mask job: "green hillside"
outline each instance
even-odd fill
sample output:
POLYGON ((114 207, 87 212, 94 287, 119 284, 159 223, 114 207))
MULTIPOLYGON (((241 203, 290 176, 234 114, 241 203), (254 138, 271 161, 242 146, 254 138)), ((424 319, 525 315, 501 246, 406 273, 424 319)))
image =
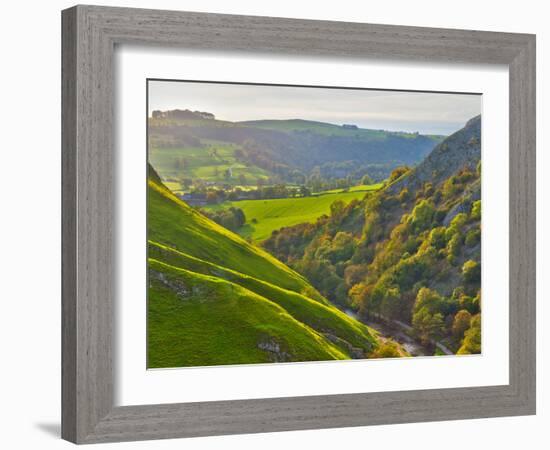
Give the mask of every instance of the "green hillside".
MULTIPOLYGON (((413 138, 417 137, 417 133, 399 132, 390 132, 383 130, 379 130, 359 128, 346 128, 339 125, 323 122, 298 119, 291 119, 289 120, 258 120, 237 122, 237 124, 248 127, 287 132, 307 132, 330 136, 349 136, 385 139, 389 135, 398 136, 404 138, 413 138)), ((437 135, 425 135, 435 141, 433 142, 438 142, 444 137, 437 135)))
POLYGON ((151 177, 148 186, 149 285, 148 290, 148 367, 180 367, 198 365, 242 364, 262 362, 327 360, 365 357, 377 347, 377 342, 366 325, 350 318, 328 303, 304 278, 264 251, 206 218, 186 205, 151 177))
POLYGON ((225 202, 221 204, 206 206, 205 209, 213 211, 233 207, 242 209, 248 222, 237 232, 243 236, 258 242, 269 238, 274 230, 278 230, 284 227, 292 226, 302 223, 310 223, 314 222, 323 215, 329 215, 331 205, 336 201, 347 203, 355 199, 361 199, 365 196, 366 192, 375 191, 380 188, 381 184, 365 186, 360 189, 351 189, 348 193, 340 190, 320 195, 307 197, 258 200, 246 200, 230 202, 225 202))
MULTIPOLYGON (((196 147, 152 148, 149 152, 149 160, 158 172, 162 174, 164 179, 200 179, 206 182, 215 182, 233 185, 249 183, 254 185, 259 180, 265 180, 270 176, 269 172, 252 164, 246 164, 238 160, 235 156, 236 145, 228 143, 211 143, 204 147, 196 147)), ((173 192, 177 192, 181 189, 179 181, 166 184, 173 192)))

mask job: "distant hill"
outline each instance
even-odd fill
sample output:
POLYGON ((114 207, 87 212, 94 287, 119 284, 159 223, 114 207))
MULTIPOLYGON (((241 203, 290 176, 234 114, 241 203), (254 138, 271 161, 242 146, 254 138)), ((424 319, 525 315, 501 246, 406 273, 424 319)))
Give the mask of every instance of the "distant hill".
MULTIPOLYGON (((186 158, 186 148, 194 149, 196 157, 197 149, 207 149, 211 144, 231 149, 228 155, 251 168, 282 177, 286 181, 295 182, 299 179, 316 173, 325 178, 339 178, 351 176, 357 179, 368 173, 376 182, 386 178, 395 167, 402 165, 416 165, 445 137, 411 133, 364 129, 348 125, 341 125, 297 119, 293 120, 263 120, 240 122, 217 121, 212 113, 177 110, 173 111, 157 111, 149 121, 149 135, 153 158, 156 149, 160 152, 171 149, 172 158, 186 158)), ((164 178, 175 175, 175 171, 162 168, 159 174, 164 178)), ((194 155, 187 158, 192 162, 194 155)))
POLYGON ((481 116, 476 116, 468 121, 463 128, 448 137, 434 148, 432 152, 416 167, 408 174, 395 182, 392 186, 388 188, 388 192, 397 192, 404 187, 417 190, 424 183, 429 182, 436 186, 446 180, 458 170, 462 168, 467 168, 474 171, 481 157, 481 116))
POLYGON ((261 249, 213 222, 185 204, 164 187, 153 169, 149 166, 148 199, 148 367, 179 367, 201 365, 241 364, 263 362, 308 361, 367 357, 379 344, 367 326, 349 317, 330 304, 306 279, 261 249))

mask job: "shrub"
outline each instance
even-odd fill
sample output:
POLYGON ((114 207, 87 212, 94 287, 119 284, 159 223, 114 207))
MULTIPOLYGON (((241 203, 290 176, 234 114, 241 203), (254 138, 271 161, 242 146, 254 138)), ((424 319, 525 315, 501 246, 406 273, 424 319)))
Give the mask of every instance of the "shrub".
POLYGON ((376 350, 375 350, 369 354, 369 358, 383 358, 398 357, 402 356, 397 343, 389 339, 379 345, 376 350))

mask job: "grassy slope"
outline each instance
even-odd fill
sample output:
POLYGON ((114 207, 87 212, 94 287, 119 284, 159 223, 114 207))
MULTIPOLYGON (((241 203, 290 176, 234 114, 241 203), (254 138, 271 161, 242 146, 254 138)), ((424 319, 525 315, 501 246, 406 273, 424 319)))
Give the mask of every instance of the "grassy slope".
MULTIPOLYGON (((240 175, 244 175, 248 181, 255 183, 259 179, 266 179, 270 173, 256 166, 243 164, 234 157, 234 152, 238 147, 229 143, 213 144, 213 148, 205 147, 171 148, 155 148, 150 151, 149 156, 151 163, 164 178, 188 178, 192 179, 199 178, 206 181, 228 182, 232 184, 239 184, 240 175), (175 161, 185 159, 187 166, 176 168, 175 161), (229 180, 225 179, 225 171, 231 168, 233 177, 229 180)), ((180 186, 172 185, 171 190, 178 190, 180 186)))
POLYGON ((172 246, 183 252, 213 263, 221 265, 248 275, 254 275, 288 289, 300 292, 307 290, 310 286, 306 279, 292 270, 265 251, 250 244, 240 237, 213 222, 188 206, 167 190, 150 180, 148 192, 148 238, 153 241, 172 246))
POLYGON ((360 347, 364 346, 365 341, 371 340, 367 327, 335 308, 327 301, 318 301, 293 291, 285 289, 262 280, 207 262, 154 242, 149 242, 149 258, 163 261, 171 266, 184 267, 199 274, 214 276, 234 283, 258 294, 282 307, 300 321, 317 330, 321 330, 337 335, 355 346, 360 347))
POLYGON ((261 241, 270 237, 272 232, 281 228, 308 222, 313 222, 323 215, 330 213, 330 205, 338 199, 348 204, 351 200, 363 198, 367 189, 362 191, 352 190, 348 192, 338 192, 308 197, 259 200, 245 200, 225 203, 204 207, 208 209, 213 210, 227 208, 234 206, 242 209, 248 222, 238 231, 242 236, 249 237, 255 241, 261 241), (257 223, 252 223, 254 218, 257 223))
POLYGON ((160 185, 150 179, 148 201, 148 233, 151 240, 149 248, 148 367, 171 367, 266 362, 277 360, 312 360, 347 359, 351 357, 351 345, 368 353, 376 344, 367 327, 348 317, 329 304, 299 275, 268 254, 195 212, 160 185), (277 345, 278 353, 262 350, 260 344, 277 345), (328 333, 338 337, 330 340, 322 333, 328 333))
POLYGON ((154 260, 149 260, 149 269, 163 274, 166 279, 175 279, 189 289, 188 295, 179 295, 155 278, 151 282, 148 317, 148 367, 171 367, 239 364, 269 362, 277 359, 269 352, 262 350, 257 344, 276 344, 288 357, 284 356, 279 359, 322 360, 347 359, 347 355, 335 345, 309 327, 296 320, 280 306, 251 291, 219 278, 204 275, 173 267, 154 260))

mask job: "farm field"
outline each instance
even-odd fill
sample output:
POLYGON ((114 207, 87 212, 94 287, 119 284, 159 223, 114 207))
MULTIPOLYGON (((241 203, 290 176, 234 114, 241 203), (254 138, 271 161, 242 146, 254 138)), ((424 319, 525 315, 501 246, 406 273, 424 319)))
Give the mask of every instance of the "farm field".
POLYGON ((149 152, 149 160, 163 179, 175 179, 166 185, 174 192, 180 191, 181 187, 176 180, 185 178, 190 179, 200 179, 205 182, 214 182, 227 183, 232 185, 241 184, 256 184, 258 179, 266 180, 269 176, 269 172, 250 164, 246 164, 236 159, 234 153, 238 146, 226 143, 204 147, 170 148, 156 148, 149 152), (232 176, 227 176, 228 170, 232 176))
POLYGON ((353 190, 346 192, 325 193, 320 195, 307 197, 258 200, 246 200, 230 202, 225 202, 215 205, 206 206, 205 209, 211 211, 233 207, 242 209, 246 218, 246 224, 238 230, 240 235, 251 239, 257 243, 270 237, 273 231, 285 227, 293 226, 301 223, 314 222, 323 215, 329 215, 331 204, 339 200, 346 204, 355 199, 362 199, 367 192, 377 190, 380 185, 373 185, 373 189, 369 189, 353 190))
POLYGON ((330 194, 350 192, 361 192, 376 191, 381 189, 384 185, 384 183, 376 183, 369 185, 362 185, 352 186, 346 189, 337 189, 322 191, 317 194, 330 194))

